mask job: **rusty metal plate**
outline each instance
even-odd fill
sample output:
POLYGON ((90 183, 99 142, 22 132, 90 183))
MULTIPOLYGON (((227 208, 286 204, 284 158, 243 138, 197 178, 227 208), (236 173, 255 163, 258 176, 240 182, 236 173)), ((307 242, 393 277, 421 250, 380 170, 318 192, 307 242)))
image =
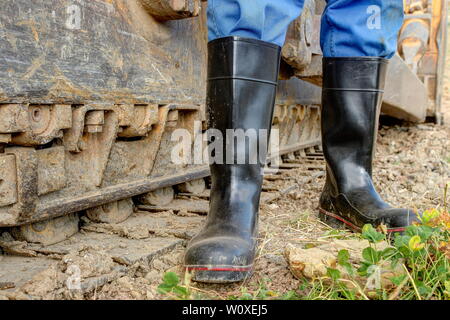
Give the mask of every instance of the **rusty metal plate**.
POLYGON ((0 133, 12 133, 21 132, 25 130, 28 126, 28 116, 27 107, 23 105, 11 104, 4 104, 0 106, 0 133))
POLYGON ((198 18, 170 21, 162 24, 146 11, 138 0, 45 0, 39 1, 15 0, 2 2, 0 13, 0 102, 23 101, 30 103, 53 103, 99 101, 111 101, 124 103, 147 102, 200 101, 204 88, 197 86, 198 79, 205 79, 204 67, 206 62, 205 13, 198 18))
POLYGON ((381 111, 382 113, 401 119, 417 122, 423 122, 425 119, 427 106, 428 106, 427 90, 425 86, 406 64, 397 54, 390 60, 383 99, 383 103, 381 111))
POLYGON ((65 187, 66 183, 65 164, 65 151, 63 146, 39 150, 37 151, 38 165, 38 194, 41 195, 49 193, 55 191, 59 190, 65 187))
POLYGON ((12 155, 0 155, 0 206, 4 206, 14 204, 17 200, 17 182, 15 161, 15 157, 12 155))

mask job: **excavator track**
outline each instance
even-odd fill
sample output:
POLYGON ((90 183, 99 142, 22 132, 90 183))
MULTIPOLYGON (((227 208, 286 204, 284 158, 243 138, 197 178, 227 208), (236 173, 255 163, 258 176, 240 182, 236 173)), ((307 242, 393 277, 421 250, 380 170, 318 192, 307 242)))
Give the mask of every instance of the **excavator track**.
MULTIPOLYGON (((0 239, 0 246, 3 251, 0 262, 2 266, 0 273, 0 295, 17 298, 32 299, 41 298, 28 293, 30 284, 40 278, 40 274, 44 273, 62 263, 67 265, 62 274, 65 282, 60 283, 59 291, 72 290, 66 282, 74 275, 73 268, 79 268, 75 261, 71 262, 70 255, 82 253, 89 249, 100 251, 115 262, 104 274, 88 277, 82 277, 76 289, 78 293, 87 294, 101 286, 122 276, 132 267, 140 263, 148 263, 180 247, 186 246, 187 241, 199 230, 207 214, 209 194, 209 182, 207 177, 190 184, 191 192, 185 189, 174 193, 173 198, 169 201, 167 196, 158 198, 160 204, 152 205, 135 204, 131 215, 124 221, 117 223, 97 223, 82 215, 80 221, 80 231, 69 238, 54 244, 47 245, 15 240, 9 233, 4 232, 0 239)), ((283 155, 277 167, 266 167, 261 202, 266 205, 299 189, 324 175, 324 159, 319 146, 307 148, 283 155), (295 169, 296 175, 290 174, 295 169)))

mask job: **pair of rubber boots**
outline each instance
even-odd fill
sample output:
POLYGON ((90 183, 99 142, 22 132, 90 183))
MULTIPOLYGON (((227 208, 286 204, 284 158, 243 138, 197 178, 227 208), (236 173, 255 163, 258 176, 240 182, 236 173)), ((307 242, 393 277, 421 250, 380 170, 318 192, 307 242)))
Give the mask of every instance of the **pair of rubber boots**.
MULTIPOLYGON (((209 115, 209 126, 223 135, 222 149, 214 151, 217 155, 221 153, 223 160, 210 164, 212 183, 210 197, 210 209, 205 226, 189 243, 185 256, 185 267, 192 273, 193 281, 220 283, 241 281, 249 277, 252 273, 257 241, 258 210, 261 191, 266 150, 258 150, 261 145, 267 145, 267 138, 270 131, 276 94, 281 48, 273 44, 257 40, 237 37, 227 37, 211 41, 208 45, 208 75, 206 104, 209 115), (231 142, 225 140, 231 129, 237 129, 254 131, 253 139, 248 139, 238 148, 230 148, 231 142), (245 158, 244 163, 235 161, 238 157, 245 158), (258 151, 257 158, 253 153, 258 151)), ((326 182, 320 200, 320 218, 330 224, 343 224, 357 231, 365 224, 386 225, 389 232, 401 231, 415 220, 416 216, 412 210, 393 208, 381 199, 372 182, 372 161, 378 123, 378 118, 388 60, 374 57, 323 58, 323 81, 321 122, 323 151, 326 161, 326 182)))

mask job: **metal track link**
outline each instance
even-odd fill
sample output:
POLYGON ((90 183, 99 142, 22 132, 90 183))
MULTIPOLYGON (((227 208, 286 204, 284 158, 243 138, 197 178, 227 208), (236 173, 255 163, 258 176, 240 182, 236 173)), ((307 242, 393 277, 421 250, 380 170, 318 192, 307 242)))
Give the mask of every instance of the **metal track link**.
MULTIPOLYGON (((81 230, 70 238, 55 244, 47 245, 17 241, 5 233, 0 236, 0 248, 4 251, 0 256, 2 268, 0 275, 0 294, 12 293, 18 291, 41 272, 46 270, 59 261, 64 260, 66 256, 83 250, 88 247, 101 248, 114 262, 114 268, 106 274, 81 280, 81 292, 90 292, 96 288, 124 275, 129 268, 137 263, 149 263, 154 259, 170 252, 176 248, 184 245, 200 228, 208 211, 208 202, 210 189, 206 188, 199 193, 189 192, 182 188, 175 188, 172 201, 164 205, 136 204, 133 214, 124 221, 117 223, 100 223, 92 221, 86 216, 81 216, 81 230), (20 267, 21 272, 14 272, 20 267)), ((261 204, 268 204, 300 188, 307 183, 313 183, 315 179, 324 175, 324 165, 323 160, 312 160, 298 153, 294 158, 280 163, 280 168, 267 167, 263 184, 265 189, 270 191, 262 191, 261 204), (293 170, 299 172, 302 178, 298 179, 289 174, 293 170)), ((317 156, 321 157, 321 153, 315 148, 317 156)), ((32 296, 26 296, 31 299, 36 298, 32 296)), ((194 191, 202 190, 195 187, 194 191)))

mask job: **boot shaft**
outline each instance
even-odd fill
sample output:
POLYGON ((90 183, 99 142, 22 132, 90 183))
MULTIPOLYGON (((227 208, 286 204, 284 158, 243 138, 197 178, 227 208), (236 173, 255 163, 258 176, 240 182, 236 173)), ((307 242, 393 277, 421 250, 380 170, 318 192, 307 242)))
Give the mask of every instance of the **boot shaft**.
MULTIPOLYGON (((260 150, 260 137, 267 139, 261 146, 267 145, 270 131, 278 79, 280 55, 281 47, 261 41, 237 37, 227 37, 208 42, 208 76, 206 105, 208 114, 208 122, 209 128, 218 130, 223 138, 223 159, 226 163, 225 155, 228 151, 236 164, 238 155, 245 156, 245 164, 255 163, 254 158, 260 166, 267 150, 260 150), (226 145, 226 137, 231 138, 233 134, 241 137, 245 135, 246 145, 226 145), (255 158, 254 150, 258 150, 257 155, 264 155, 255 158), (232 147, 237 147, 233 151, 232 147)), ((227 139, 231 142, 235 139, 227 139)))
POLYGON ((384 91, 387 67, 389 60, 377 57, 333 57, 329 58, 323 58, 323 88, 330 90, 334 89, 343 90, 356 90, 381 92, 384 91))
POLYGON ((223 224, 231 224, 238 225, 242 232, 252 234, 255 228, 263 178, 263 169, 265 162, 276 94, 281 48, 272 44, 257 40, 235 37, 227 37, 211 41, 208 45, 208 71, 207 98, 206 102, 208 114, 209 133, 216 136, 218 132, 222 139, 222 143, 214 143, 214 151, 222 153, 213 160, 223 160, 218 163, 210 163, 212 184, 211 188, 210 209, 208 225, 223 224))
POLYGON ((329 179, 339 192, 343 192, 371 185, 372 163, 376 140, 379 113, 381 105, 387 66, 387 60, 382 58, 363 57, 359 58, 323 58, 323 67, 322 118, 321 116, 323 149, 327 163, 329 179))

